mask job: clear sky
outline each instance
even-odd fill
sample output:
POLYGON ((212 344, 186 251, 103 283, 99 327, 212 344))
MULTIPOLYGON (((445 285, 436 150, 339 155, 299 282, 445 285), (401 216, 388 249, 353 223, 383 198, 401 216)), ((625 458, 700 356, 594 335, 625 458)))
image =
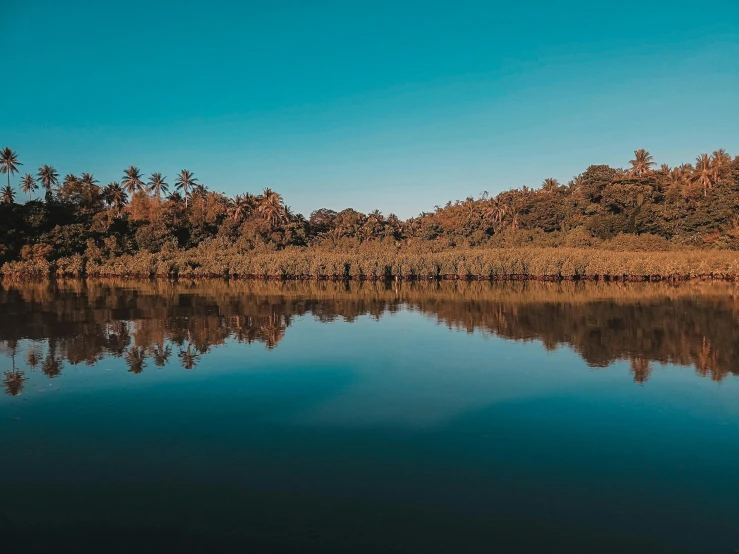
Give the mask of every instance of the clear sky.
POLYGON ((657 161, 678 164, 721 147, 739 155, 739 0, 719 0, 704 4, 680 0, 588 2, 401 1, 267 1, 253 2, 0 0, 0 47, 4 61, 0 87, 0 145, 15 149, 26 172, 48 162, 62 173, 92 171, 102 184, 121 178, 123 168, 135 163, 147 174, 161 170, 172 182, 178 169, 189 168, 208 187, 231 194, 271 187, 281 192, 292 209, 307 214, 319 207, 377 209, 407 217, 454 199, 526 185, 537 186, 549 175, 565 182, 593 162, 625 166, 635 148, 650 149, 657 161))

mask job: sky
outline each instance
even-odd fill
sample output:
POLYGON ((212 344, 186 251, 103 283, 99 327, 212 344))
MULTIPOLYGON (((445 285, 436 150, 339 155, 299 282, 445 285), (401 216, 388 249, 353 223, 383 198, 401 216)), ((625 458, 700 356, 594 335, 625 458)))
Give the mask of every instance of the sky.
POLYGON ((0 144, 16 151, 26 173, 48 162, 62 174, 92 172, 102 184, 121 180, 123 169, 133 164, 147 173, 162 171, 171 183, 179 169, 189 168, 204 185, 230 195, 270 187, 281 193, 292 209, 306 215, 318 208, 373 210, 409 217, 452 200, 524 186, 537 187, 548 176, 566 182, 592 164, 627 165, 637 147, 650 150, 657 162, 675 165, 720 148, 739 155, 739 1, 717 0, 704 7, 681 0, 598 2, 389 1, 296 1, 242 2, 0 0, 0 49, 6 61, 0 83, 0 144))

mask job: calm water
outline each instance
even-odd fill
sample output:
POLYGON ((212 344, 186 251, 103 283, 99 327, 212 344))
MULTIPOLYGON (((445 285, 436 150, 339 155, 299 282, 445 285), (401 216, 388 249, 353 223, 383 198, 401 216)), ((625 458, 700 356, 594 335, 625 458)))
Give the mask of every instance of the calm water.
POLYGON ((112 282, 0 285, 0 367, 5 373, 5 393, 0 398, 0 538, 3 552, 237 551, 242 552, 659 552, 734 553, 739 547, 739 287, 699 282, 690 286, 456 283, 386 286, 330 284, 112 282))

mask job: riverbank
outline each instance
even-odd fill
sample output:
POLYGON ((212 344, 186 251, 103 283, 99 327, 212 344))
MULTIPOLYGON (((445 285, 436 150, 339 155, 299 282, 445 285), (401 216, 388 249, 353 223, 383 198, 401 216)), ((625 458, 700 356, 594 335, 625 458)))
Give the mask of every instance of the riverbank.
POLYGON ((351 252, 306 248, 288 248, 278 251, 246 252, 206 245, 195 249, 166 251, 155 253, 144 252, 105 259, 91 259, 81 254, 51 261, 44 259, 9 262, 0 267, 0 273, 7 278, 81 277, 198 278, 340 280, 546 280, 679 281, 698 279, 739 280, 739 253, 732 251, 686 250, 662 252, 629 252, 571 248, 471 249, 450 249, 438 252, 407 251, 398 247, 351 252))

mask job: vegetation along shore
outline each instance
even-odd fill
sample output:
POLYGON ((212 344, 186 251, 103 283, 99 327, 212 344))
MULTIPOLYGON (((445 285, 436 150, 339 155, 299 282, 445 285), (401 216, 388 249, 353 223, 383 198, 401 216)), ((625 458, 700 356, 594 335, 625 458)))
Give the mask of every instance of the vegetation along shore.
POLYGON ((319 208, 307 217, 293 212, 278 193, 271 189, 229 197, 201 183, 192 171, 184 169, 172 181, 157 171, 147 176, 135 165, 124 170, 120 181, 102 186, 91 173, 61 175, 49 164, 21 176, 22 162, 11 148, 0 149, 0 172, 7 176, 7 184, 0 192, 0 272, 5 278, 106 276, 133 277, 213 277, 295 279, 415 280, 452 279, 567 279, 632 280, 739 279, 739 159, 720 149, 697 157, 694 164, 657 167, 648 151, 636 150, 626 169, 594 164, 565 184, 549 178, 536 188, 524 188, 452 202, 406 220, 376 211, 364 214, 350 208, 340 211, 319 208))

